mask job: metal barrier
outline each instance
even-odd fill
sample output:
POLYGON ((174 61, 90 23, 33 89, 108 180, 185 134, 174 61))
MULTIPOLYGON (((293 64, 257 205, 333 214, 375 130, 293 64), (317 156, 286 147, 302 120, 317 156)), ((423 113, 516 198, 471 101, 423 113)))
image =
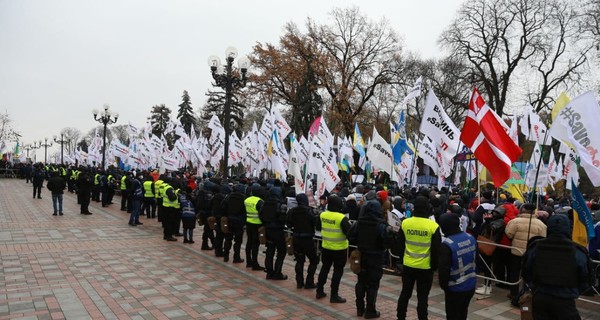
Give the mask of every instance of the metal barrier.
MULTIPOLYGON (((500 283, 511 286, 518 285, 523 282, 521 276, 517 282, 509 282, 498 279, 494 273, 491 267, 485 261, 482 256, 478 251, 478 254, 486 267, 489 270, 492 277, 488 277, 478 274, 477 277, 482 279, 489 280, 493 282, 500 283)), ((477 241, 478 243, 482 243, 508 249, 515 249, 523 255, 525 252, 521 249, 513 246, 509 246, 487 241, 477 241)), ((588 303, 600 305, 600 302, 579 297, 578 300, 588 303)), ((318 230, 313 238, 317 243, 319 249, 319 244, 322 240, 318 230)), ((600 276, 600 261, 592 260, 593 263, 596 264, 596 274, 600 276)), ((400 258, 400 256, 394 255, 390 249, 386 250, 391 257, 398 259, 400 258)), ((600 295, 597 289, 593 287, 592 288, 597 295, 600 295)), ((284 230, 288 233, 293 234, 292 230, 284 230)), ((356 248, 358 247, 354 245, 349 245, 349 247, 356 248)))

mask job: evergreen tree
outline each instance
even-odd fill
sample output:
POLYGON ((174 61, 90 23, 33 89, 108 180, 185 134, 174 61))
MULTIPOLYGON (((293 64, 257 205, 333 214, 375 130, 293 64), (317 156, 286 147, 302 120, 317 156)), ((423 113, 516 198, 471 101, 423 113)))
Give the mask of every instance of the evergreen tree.
POLYGON ((185 132, 189 135, 191 134, 191 129, 196 120, 193 111, 191 104, 190 98, 187 91, 184 89, 182 98, 183 102, 179 106, 177 117, 180 121, 183 127, 185 132))
POLYGON ((323 101, 317 90, 317 80, 311 64, 311 55, 307 59, 307 66, 305 75, 303 80, 297 89, 296 95, 292 105, 292 111, 290 125, 292 132, 302 132, 303 136, 307 136, 310 123, 320 115, 322 109, 323 101))
POLYGON ((166 128, 170 120, 171 110, 163 104, 160 105, 156 105, 152 107, 151 114, 148 118, 151 122, 152 129, 152 133, 160 138, 164 133, 166 128))
MULTIPOLYGON (((203 109, 202 116, 201 116, 203 120, 210 120, 213 114, 217 116, 222 125, 225 126, 224 121, 225 117, 223 112, 226 99, 225 92, 221 92, 209 91, 206 95, 209 97, 203 109)), ((242 132, 244 121, 244 114, 243 110, 247 107, 238 100, 237 96, 232 96, 230 111, 230 128, 231 132, 235 131, 239 136, 242 132)))

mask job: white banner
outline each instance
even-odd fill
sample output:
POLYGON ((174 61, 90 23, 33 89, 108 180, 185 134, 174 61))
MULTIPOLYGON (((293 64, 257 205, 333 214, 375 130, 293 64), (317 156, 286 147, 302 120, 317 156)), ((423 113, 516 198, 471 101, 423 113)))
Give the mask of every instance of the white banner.
POLYGON ((551 136, 566 143, 572 144, 575 148, 580 158, 580 164, 585 170, 595 188, 600 186, 600 154, 598 149, 600 145, 600 107, 592 92, 587 92, 574 99, 563 108, 557 115, 549 132, 551 136))
POLYGON ((374 127, 372 141, 367 150, 366 154, 367 158, 371 161, 372 168, 376 168, 382 171, 386 172, 391 175, 392 173, 393 158, 391 149, 390 144, 382 138, 374 127))

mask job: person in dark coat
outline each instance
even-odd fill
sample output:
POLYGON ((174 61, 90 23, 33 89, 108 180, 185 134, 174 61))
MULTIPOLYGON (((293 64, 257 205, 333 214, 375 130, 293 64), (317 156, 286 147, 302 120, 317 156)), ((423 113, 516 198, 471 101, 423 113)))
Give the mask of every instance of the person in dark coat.
POLYGON ((314 236, 318 217, 309 205, 308 198, 303 192, 295 196, 298 205, 288 211, 287 223, 288 227, 293 231, 293 240, 294 254, 296 262, 295 267, 295 272, 297 288, 312 289, 316 288, 314 281, 314 277, 319 260, 316 250, 315 244, 313 240, 314 236), (304 276, 304 264, 307 257, 309 261, 306 278, 304 276))
POLYGON ((55 172, 53 172, 47 184, 47 188, 51 191, 52 196, 53 208, 54 210, 53 215, 55 216, 58 214, 62 216, 63 214, 63 198, 64 190, 66 186, 65 180, 61 177, 55 172))
POLYGON ((376 308, 376 300, 380 282, 383 274, 383 268, 382 263, 386 247, 388 247, 393 237, 391 229, 384 221, 382 217, 382 207, 380 203, 376 201, 368 201, 363 207, 363 215, 350 228, 348 235, 349 242, 356 244, 361 254, 360 263, 361 268, 355 288, 357 316, 363 316, 368 319, 380 317, 380 313, 376 308))
POLYGON ((43 183, 46 177, 46 173, 43 169, 43 167, 39 164, 37 164, 34 169, 32 174, 33 176, 32 180, 33 188, 33 198, 36 198, 36 194, 38 199, 41 199, 41 190, 43 186, 43 183))
POLYGON ((547 225, 547 238, 531 242, 523 258, 523 270, 522 274, 524 282, 533 292, 532 306, 534 319, 581 319, 576 306, 576 300, 580 294, 588 290, 593 282, 592 265, 586 249, 571 240, 571 224, 567 216, 558 214, 549 218, 547 225))
POLYGON ((223 251, 224 235, 221 229, 221 225, 220 220, 223 215, 222 204, 225 198, 231 191, 229 187, 224 185, 222 186, 214 185, 213 189, 214 195, 211 201, 211 214, 216 220, 215 236, 214 238, 213 247, 215 251, 215 257, 224 257, 223 251))
POLYGON ((274 280, 286 280, 288 277, 282 273, 282 269, 286 253, 285 232, 284 232, 286 217, 285 213, 281 209, 281 189, 277 187, 273 187, 263 205, 259 211, 259 217, 266 229, 266 236, 267 240, 266 247, 265 264, 266 278, 274 280), (274 262, 275 253, 277 254, 274 262))
POLYGON ((440 249, 438 268, 440 287, 445 291, 445 308, 447 320, 467 320, 468 308, 470 301, 474 294, 477 281, 476 276, 475 262, 477 251, 477 244, 475 238, 460 230, 460 219, 455 213, 446 213, 441 216, 439 222, 441 230, 445 236, 440 249))
POLYGON ((90 203, 91 197, 91 193, 94 188, 94 181, 92 176, 90 176, 89 171, 84 168, 79 175, 76 183, 78 191, 78 197, 80 201, 80 213, 87 215, 93 214, 88 209, 90 203))
POLYGON ((234 192, 230 194, 223 202, 223 214, 227 219, 229 233, 224 234, 225 242, 224 240, 223 250, 224 260, 226 263, 229 259, 229 254, 233 243, 233 247, 234 251, 233 256, 233 263, 243 263, 245 260, 241 258, 241 245, 243 240, 243 236, 246 217, 246 209, 244 204, 245 196, 245 186, 239 183, 236 187, 234 192))

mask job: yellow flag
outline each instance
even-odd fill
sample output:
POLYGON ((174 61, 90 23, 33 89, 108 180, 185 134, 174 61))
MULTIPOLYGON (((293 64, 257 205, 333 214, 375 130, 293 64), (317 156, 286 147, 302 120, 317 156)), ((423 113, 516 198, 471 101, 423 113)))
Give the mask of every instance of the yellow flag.
POLYGON ((552 121, 554 121, 559 112, 571 101, 570 98, 565 94, 567 93, 562 92, 557 99, 552 109, 551 118, 552 116, 552 121))
POLYGON ((588 242, 587 231, 585 225, 579 219, 579 215, 574 209, 573 211, 573 223, 572 240, 582 246, 586 248, 588 247, 588 242))

